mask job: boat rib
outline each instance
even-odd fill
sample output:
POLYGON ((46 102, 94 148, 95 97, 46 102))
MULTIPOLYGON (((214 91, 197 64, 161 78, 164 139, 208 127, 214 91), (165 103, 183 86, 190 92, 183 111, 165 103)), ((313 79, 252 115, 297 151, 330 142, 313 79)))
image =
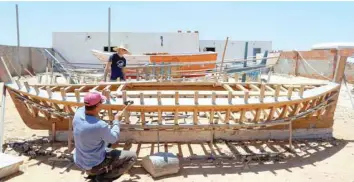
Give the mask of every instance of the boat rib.
POLYGON ((126 110, 122 130, 147 129, 161 129, 165 130, 190 129, 201 129, 205 130, 218 129, 262 128, 273 129, 283 129, 285 124, 292 122, 293 128, 327 128, 333 125, 333 117, 326 111, 326 107, 334 103, 339 90, 339 84, 334 83, 324 84, 305 84, 301 85, 248 83, 210 82, 151 82, 141 81, 127 83, 123 82, 79 85, 31 85, 27 83, 11 83, 6 86, 24 123, 32 129, 45 130, 51 130, 54 122, 57 130, 67 130, 71 128, 71 120, 77 108, 83 105, 83 97, 88 92, 94 90, 107 96, 107 102, 101 105, 100 117, 104 120, 112 120, 114 114, 121 110, 124 106, 124 101, 130 100, 135 102, 126 110))

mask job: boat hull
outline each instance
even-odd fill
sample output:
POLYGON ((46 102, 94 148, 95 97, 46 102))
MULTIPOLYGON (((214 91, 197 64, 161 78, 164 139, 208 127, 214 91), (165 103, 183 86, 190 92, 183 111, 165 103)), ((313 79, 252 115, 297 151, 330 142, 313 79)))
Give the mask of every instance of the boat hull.
POLYGON ((256 83, 231 84, 227 83, 216 84, 211 82, 197 83, 155 83, 144 82, 127 84, 123 83, 92 85, 51 85, 45 90, 39 85, 18 87, 14 84, 8 84, 7 89, 23 121, 29 128, 37 130, 52 130, 54 126, 56 131, 63 130, 70 130, 72 117, 77 107, 81 107, 84 94, 93 89, 101 92, 109 98, 109 102, 101 105, 101 118, 108 121, 113 119, 113 114, 122 109, 124 100, 131 100, 135 102, 127 111, 122 129, 129 130, 171 129, 176 130, 192 129, 207 130, 215 130, 251 128, 269 130, 284 130, 284 126, 291 120, 293 129, 328 128, 333 127, 333 116, 336 100, 339 90, 339 84, 319 85, 264 85, 256 83), (185 122, 184 113, 189 118, 185 122), (262 102, 258 97, 264 98, 262 102), (293 91, 289 92, 292 87, 293 91))

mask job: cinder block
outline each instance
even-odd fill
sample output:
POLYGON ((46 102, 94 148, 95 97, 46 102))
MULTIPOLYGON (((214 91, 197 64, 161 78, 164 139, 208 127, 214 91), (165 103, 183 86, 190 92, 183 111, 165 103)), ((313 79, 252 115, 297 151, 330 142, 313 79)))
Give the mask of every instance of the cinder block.
POLYGON ((180 169, 178 157, 171 153, 167 153, 159 152, 161 153, 152 154, 154 155, 144 157, 142 161, 142 165, 146 171, 150 173, 153 177, 159 177, 172 174, 178 173, 180 169))
POLYGON ((15 173, 19 171, 19 166, 23 164, 23 160, 21 157, 9 155, 9 154, 0 153, 0 179, 4 177, 8 176, 15 173))

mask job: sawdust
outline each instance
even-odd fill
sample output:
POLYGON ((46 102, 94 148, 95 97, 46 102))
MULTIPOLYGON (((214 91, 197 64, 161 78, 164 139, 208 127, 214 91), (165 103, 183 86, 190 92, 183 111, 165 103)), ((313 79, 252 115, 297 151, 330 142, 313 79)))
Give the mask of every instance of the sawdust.
MULTIPOLYGON (((215 143, 178 144, 172 143, 168 143, 160 144, 160 150, 174 153, 183 159, 181 163, 182 167, 180 172, 175 175, 154 179, 138 164, 131 170, 131 175, 126 174, 116 181, 221 181, 264 181, 264 180, 276 182, 294 181, 298 182, 315 181, 331 181, 354 182, 353 164, 354 158, 354 110, 351 106, 345 89, 343 88, 340 94, 340 98, 335 115, 334 135, 337 140, 325 141, 318 140, 300 141, 293 141, 297 152, 293 153, 287 150, 287 142, 263 142, 259 141, 249 142, 229 142, 219 141, 215 143), (237 153, 241 156, 248 156, 241 158, 235 157, 237 153), (270 153, 273 155, 264 155, 264 153, 270 153), (200 159, 196 156, 206 156, 200 159), (245 166, 245 161, 248 162, 245 166)), ((48 161, 49 155, 39 155, 30 160, 30 156, 22 155, 25 160, 20 172, 3 180, 12 182, 33 181, 68 181, 73 182, 85 181, 84 174, 77 167, 73 166, 67 170, 68 165, 67 161, 59 162, 52 162, 48 161)), ((25 140, 35 137, 48 137, 48 131, 44 131, 32 130, 26 127, 18 114, 10 97, 7 97, 6 104, 5 127, 5 140, 8 141, 15 139, 25 140)), ((137 151, 139 159, 157 151, 157 144, 134 144, 128 147, 130 151, 137 151)), ((58 155, 66 150, 65 143, 59 143, 51 145, 44 142, 41 144, 41 150, 48 151, 55 151, 54 153, 58 155)), ((295 79, 290 77, 286 78, 274 76, 271 81, 276 82, 282 81, 287 82, 309 82, 314 83, 309 79, 295 79)), ((6 151, 15 155, 20 154, 16 151, 6 151)))

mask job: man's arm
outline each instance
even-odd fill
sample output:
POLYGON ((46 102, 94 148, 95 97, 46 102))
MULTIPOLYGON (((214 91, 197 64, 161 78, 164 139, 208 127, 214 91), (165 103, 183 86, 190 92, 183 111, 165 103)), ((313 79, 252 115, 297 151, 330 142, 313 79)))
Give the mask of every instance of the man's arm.
POLYGON ((109 70, 110 70, 112 62, 113 55, 112 54, 109 58, 107 63, 106 64, 103 77, 103 81, 106 81, 106 78, 109 70))
POLYGON ((124 63, 123 64, 122 71, 124 75, 125 78, 126 72, 126 67, 125 69, 126 65, 126 59, 124 57, 124 63))
POLYGON ((101 133, 102 140, 103 140, 107 143, 114 143, 118 141, 120 132, 119 122, 118 120, 114 120, 112 123, 112 128, 109 128, 109 125, 105 123, 105 126, 102 128, 101 133))

